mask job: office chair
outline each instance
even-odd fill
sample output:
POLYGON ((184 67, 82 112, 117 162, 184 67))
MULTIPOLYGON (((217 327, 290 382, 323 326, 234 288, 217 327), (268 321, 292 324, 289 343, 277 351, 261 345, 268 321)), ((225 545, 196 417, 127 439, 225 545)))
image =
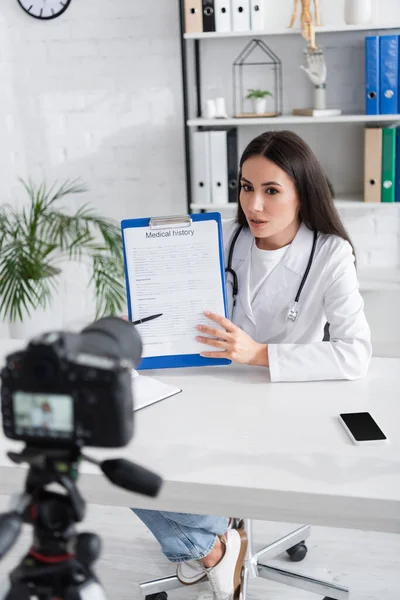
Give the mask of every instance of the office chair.
MULTIPOLYGON (((325 597, 324 600, 348 600, 349 596, 348 588, 329 582, 319 580, 283 569, 269 566, 264 562, 277 557, 285 551, 293 562, 298 562, 304 559, 307 553, 307 547, 304 541, 310 536, 310 526, 303 526, 256 552, 254 548, 252 525, 252 520, 244 519, 244 526, 248 539, 248 546, 242 574, 241 600, 247 600, 248 592, 248 585, 250 580, 259 577, 311 592, 325 597)), ((187 587, 180 583, 176 575, 155 580, 140 583, 140 589, 146 600, 167 600, 167 592, 181 587, 187 587)))

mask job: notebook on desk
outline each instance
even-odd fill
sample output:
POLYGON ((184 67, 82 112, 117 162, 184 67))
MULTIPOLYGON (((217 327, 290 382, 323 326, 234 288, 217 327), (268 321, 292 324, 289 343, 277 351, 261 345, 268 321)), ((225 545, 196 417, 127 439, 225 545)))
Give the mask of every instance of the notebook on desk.
POLYGON ((132 371, 132 386, 134 401, 134 412, 171 397, 183 391, 179 388, 162 382, 150 377, 139 375, 138 371, 132 371))

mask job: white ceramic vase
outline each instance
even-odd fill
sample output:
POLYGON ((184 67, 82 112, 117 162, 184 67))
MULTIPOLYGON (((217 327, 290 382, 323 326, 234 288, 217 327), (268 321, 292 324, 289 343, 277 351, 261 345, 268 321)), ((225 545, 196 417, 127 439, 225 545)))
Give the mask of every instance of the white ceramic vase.
POLYGON ((254 113, 257 114, 261 115, 266 113, 267 102, 267 98, 265 97, 263 98, 254 98, 253 101, 254 113))
POLYGON ((345 23, 349 25, 362 25, 372 23, 374 19, 374 0, 345 0, 344 17, 345 23))

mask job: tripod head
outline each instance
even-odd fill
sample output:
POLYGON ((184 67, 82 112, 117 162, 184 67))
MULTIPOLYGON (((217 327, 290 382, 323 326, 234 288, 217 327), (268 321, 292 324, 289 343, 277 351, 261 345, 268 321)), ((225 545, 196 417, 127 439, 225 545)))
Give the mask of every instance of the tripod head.
POLYGON ((55 598, 66 600, 77 600, 82 597, 84 588, 86 598, 91 587, 97 595, 101 589, 91 567, 100 554, 101 544, 99 536, 89 533, 77 534, 75 525, 85 518, 86 504, 76 485, 79 463, 85 459, 99 466, 111 482, 127 490, 155 497, 160 489, 162 481, 157 475, 124 459, 107 460, 100 463, 82 454, 79 449, 51 449, 26 446, 20 453, 8 452, 9 459, 18 464, 27 463, 29 467, 24 492, 17 497, 15 505, 10 511, 0 516, 0 559, 12 548, 20 534, 24 522, 33 526, 33 541, 30 550, 10 575, 11 587, 5 598, 9 600, 27 600, 33 597, 48 600, 55 598))

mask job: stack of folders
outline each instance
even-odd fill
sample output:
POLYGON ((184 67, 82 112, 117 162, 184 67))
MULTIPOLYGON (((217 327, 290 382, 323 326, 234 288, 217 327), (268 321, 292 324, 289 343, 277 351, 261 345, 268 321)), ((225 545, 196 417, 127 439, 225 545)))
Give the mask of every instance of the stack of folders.
POLYGON ((372 115, 383 114, 400 114, 399 76, 400 68, 399 53, 400 55, 400 36, 396 35, 385 35, 383 36, 368 36, 365 40, 366 89, 366 114, 372 115))
POLYGON ((207 32, 256 31, 260 31, 264 29, 264 0, 184 0, 185 26, 185 30, 186 34, 207 32))
POLYGON ((365 202, 400 202, 400 129, 396 127, 383 128, 375 127, 365 129, 364 166, 364 198, 365 202))
POLYGON ((226 129, 219 129, 195 131, 192 136, 192 195, 194 204, 215 204, 222 205, 237 201, 237 182, 238 166, 237 133, 236 127, 226 129))

